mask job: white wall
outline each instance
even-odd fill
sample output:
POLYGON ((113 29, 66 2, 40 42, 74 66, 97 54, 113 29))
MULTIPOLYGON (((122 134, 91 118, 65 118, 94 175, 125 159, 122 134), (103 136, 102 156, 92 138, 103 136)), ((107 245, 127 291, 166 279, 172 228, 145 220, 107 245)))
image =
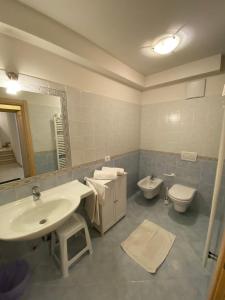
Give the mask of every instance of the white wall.
MULTIPOLYGON (((54 126, 53 122, 53 118, 56 113, 61 113, 61 105, 59 97, 46 95, 38 94, 27 92, 21 92, 16 95, 10 95, 6 93, 4 88, 0 88, 0 97, 9 99, 26 100, 28 105, 28 109, 29 121, 31 132, 34 152, 51 151, 56 149, 55 138, 54 126)), ((11 143, 13 147, 13 142, 11 142, 11 143)))
POLYGON ((126 102, 103 96, 74 89, 75 88, 67 88, 68 110, 69 124, 72 158, 72 164, 77 165, 101 159, 108 155, 114 156, 139 149, 140 119, 140 106, 136 104, 126 102))
POLYGON ((119 60, 89 40, 50 18, 14 0, 0 0, 0 23, 1 21, 0 31, 28 42, 44 49, 65 57, 89 68, 95 70, 120 81, 140 87, 144 84, 144 76, 119 60))
POLYGON ((187 80, 195 76, 207 76, 207 74, 211 74, 220 71, 221 67, 222 60, 222 56, 220 54, 216 55, 215 55, 195 61, 182 65, 157 73, 147 76, 146 75, 145 82, 145 87, 153 87, 158 85, 167 84, 172 84, 172 82, 180 81, 183 80, 187 80))
MULTIPOLYGON (((179 100, 184 100, 186 95, 186 83, 189 81, 183 81, 185 82, 169 85, 162 87, 150 89, 142 93, 141 98, 141 105, 151 104, 152 103, 165 102, 169 102, 179 100)), ((224 73, 222 74, 206 77, 206 88, 205 95, 206 97, 211 96, 220 96, 222 95, 223 87, 225 83, 225 75, 224 73)))
POLYGON ((24 92, 17 97, 23 97, 23 99, 27 101, 28 107, 28 112, 31 132, 34 152, 51 151, 56 150, 55 135, 53 119, 54 115, 61 112, 61 106, 59 97, 30 93, 24 92))
MULTIPOLYGON (((16 70, 20 73, 62 84, 69 87, 67 91, 70 128, 71 145, 73 165, 76 165, 104 158, 105 155, 115 155, 139 149, 139 133, 140 113, 139 104, 141 96, 141 92, 108 78, 83 68, 80 66, 58 56, 39 48, 7 36, 0 34, 0 68, 11 70, 16 70), (77 91, 82 93, 77 98, 77 91)), ((45 131, 41 126, 39 131, 44 137, 45 131)), ((37 139, 33 137, 35 145, 37 139)))
POLYGON ((208 77, 206 81, 206 90, 205 97, 186 100, 186 82, 164 87, 149 90, 143 93, 142 98, 141 121, 141 149, 179 153, 182 151, 196 151, 200 156, 217 157, 222 117, 222 107, 223 97, 221 96, 225 78, 224 74, 208 77))
POLYGON ((141 92, 127 86, 118 82, 93 72, 67 60, 44 50, 13 38, 0 34, 0 68, 10 71, 15 70, 20 73, 48 80, 54 82, 73 87, 87 91, 121 100, 127 102, 138 103, 141 96, 141 92))
POLYGON ((11 147, 13 151, 16 158, 16 160, 21 166, 22 164, 22 160, 20 144, 18 129, 17 124, 16 117, 15 113, 5 112, 0 112, 0 137, 2 144, 6 144, 4 143, 9 142, 11 143, 11 147))
MULTIPOLYGON (((137 105, 141 98, 142 111, 141 148, 151 149, 152 148, 167 151, 178 152, 181 150, 191 150, 191 146, 186 149, 185 145, 175 145, 174 140, 187 140, 190 146, 195 144, 192 138, 188 138, 181 124, 185 123, 190 125, 185 129, 191 136, 191 130, 199 129, 199 136, 201 136, 200 132, 200 122, 194 121, 190 123, 190 118, 198 118, 199 114, 207 107, 209 115, 213 108, 219 107, 220 98, 215 98, 220 95, 225 81, 225 75, 212 76, 207 78, 205 105, 201 106, 203 99, 199 100, 198 99, 184 103, 186 87, 186 82, 148 90, 142 93, 134 89, 81 67, 80 66, 58 56, 26 43, 0 34, 0 68, 5 68, 9 70, 17 70, 21 73, 63 84, 71 87, 71 89, 82 91, 83 95, 94 95, 89 108, 85 104, 85 96, 81 96, 86 111, 92 110, 92 105, 97 105, 99 99, 103 99, 99 109, 101 112, 97 113, 101 123, 105 113, 111 119, 115 118, 117 124, 120 124, 121 118, 117 117, 121 113, 124 120, 128 123, 121 131, 122 133, 120 138, 114 136, 111 143, 112 147, 97 147, 97 137, 94 146, 84 146, 89 154, 84 154, 81 147, 74 146, 72 150, 75 154, 77 163, 89 161, 101 157, 105 154, 109 154, 113 155, 125 152, 130 149, 138 148, 136 141, 134 147, 130 145, 137 139, 135 126, 133 126, 132 121, 125 112, 127 108, 122 107, 122 103, 132 103, 136 109, 137 113, 139 110, 137 105), (152 113, 153 117, 157 115, 156 111, 161 109, 158 103, 162 103, 162 112, 164 109, 164 120, 168 120, 168 114, 179 112, 179 122, 168 125, 168 122, 161 123, 161 128, 156 126, 156 122, 149 126, 152 113), (116 104, 111 117, 107 106, 109 102, 116 104), (190 112, 193 108, 194 113, 186 114, 186 107, 190 107, 190 112), (124 145, 129 135, 128 147, 124 145), (132 139, 132 131, 135 132, 133 142, 132 139), (172 146, 165 146, 169 144, 169 140, 172 146), (152 144, 155 137, 156 143, 152 144), (132 130, 124 129, 130 127, 132 130), (215 99, 215 107, 213 102, 215 99)), ((73 140, 72 145, 76 145, 74 132, 81 130, 87 131, 91 123, 74 126, 76 111, 70 118, 71 136, 73 140)), ((218 145, 217 140, 219 135, 216 132, 214 141, 209 143, 214 145, 208 152, 206 144, 203 150, 198 147, 193 147, 202 155, 215 156, 218 145)), ((204 125, 211 126, 210 123, 217 127, 209 130, 215 131, 220 125, 220 116, 214 118, 216 123, 205 121, 204 125)), ((106 125, 102 123, 101 127, 113 129, 106 121, 106 125)), ((90 112, 80 112, 81 115, 90 114, 90 112)), ((106 128, 104 134, 99 134, 101 140, 106 132, 106 128)), ((135 120, 136 128, 140 128, 135 120)), ((73 100, 75 104, 70 104, 76 106, 76 100, 73 100)), ((163 113, 159 114, 163 119, 163 113)), ((209 136, 205 136, 206 141, 209 136)), ((97 119, 93 122, 97 123, 97 119)))
POLYGON ((10 137, 11 145, 13 151, 17 162, 22 166, 23 165, 21 149, 19 135, 18 127, 15 113, 7 113, 9 129, 10 133, 10 137))
POLYGON ((9 129, 7 113, 3 112, 0 112, 0 134, 1 144, 5 144, 6 142, 10 142, 10 133, 9 129))

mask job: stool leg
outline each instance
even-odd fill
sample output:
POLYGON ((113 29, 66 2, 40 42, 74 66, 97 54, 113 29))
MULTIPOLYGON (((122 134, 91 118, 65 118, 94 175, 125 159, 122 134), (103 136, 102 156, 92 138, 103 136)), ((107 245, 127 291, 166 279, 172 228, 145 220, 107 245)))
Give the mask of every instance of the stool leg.
POLYGON ((86 224, 86 222, 84 225, 85 235, 87 246, 89 250, 89 253, 92 254, 93 252, 92 245, 89 232, 88 228, 86 224))
POLYGON ((53 257, 54 253, 54 252, 56 240, 55 232, 52 232, 51 235, 50 249, 50 253, 53 257))
POLYGON ((68 258, 67 243, 67 239, 60 239, 59 242, 60 242, 60 246, 61 266, 63 277, 68 277, 69 273, 68 272, 68 258))

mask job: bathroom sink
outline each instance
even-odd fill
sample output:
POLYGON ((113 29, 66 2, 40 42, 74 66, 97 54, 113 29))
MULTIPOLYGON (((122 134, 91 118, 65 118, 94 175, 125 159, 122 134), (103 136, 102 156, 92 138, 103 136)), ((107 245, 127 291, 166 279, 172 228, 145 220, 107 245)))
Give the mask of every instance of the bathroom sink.
POLYGON ((46 191, 42 192, 40 200, 34 201, 32 196, 27 197, 5 205, 0 206, 0 239, 5 240, 28 240, 38 238, 47 234, 55 230, 60 225, 67 220, 79 205, 81 198, 86 196, 92 193, 92 190, 88 187, 76 180, 76 181, 71 182, 46 191))

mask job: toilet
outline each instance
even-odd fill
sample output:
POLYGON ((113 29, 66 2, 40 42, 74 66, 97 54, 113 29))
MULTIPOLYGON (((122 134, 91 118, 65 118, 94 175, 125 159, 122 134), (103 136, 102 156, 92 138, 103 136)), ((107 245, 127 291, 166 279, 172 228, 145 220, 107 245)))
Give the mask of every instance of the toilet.
POLYGON ((163 181, 161 179, 157 178, 152 178, 149 176, 148 176, 138 181, 137 186, 143 191, 144 197, 147 199, 151 199, 158 195, 160 191, 160 187, 163 181))
POLYGON ((193 199, 196 192, 196 189, 179 184, 175 184, 169 189, 168 194, 169 197, 173 203, 174 208, 177 212, 184 213, 187 209, 191 203, 193 199))

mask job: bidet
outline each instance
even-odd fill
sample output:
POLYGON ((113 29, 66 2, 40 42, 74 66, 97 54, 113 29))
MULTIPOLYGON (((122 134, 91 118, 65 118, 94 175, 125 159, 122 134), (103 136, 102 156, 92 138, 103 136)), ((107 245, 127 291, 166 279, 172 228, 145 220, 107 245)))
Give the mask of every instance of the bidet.
POLYGON ((140 180, 137 184, 139 187, 143 192, 146 199, 151 199, 158 195, 159 194, 161 185, 163 181, 159 178, 154 177, 151 175, 152 176, 148 176, 140 180))

